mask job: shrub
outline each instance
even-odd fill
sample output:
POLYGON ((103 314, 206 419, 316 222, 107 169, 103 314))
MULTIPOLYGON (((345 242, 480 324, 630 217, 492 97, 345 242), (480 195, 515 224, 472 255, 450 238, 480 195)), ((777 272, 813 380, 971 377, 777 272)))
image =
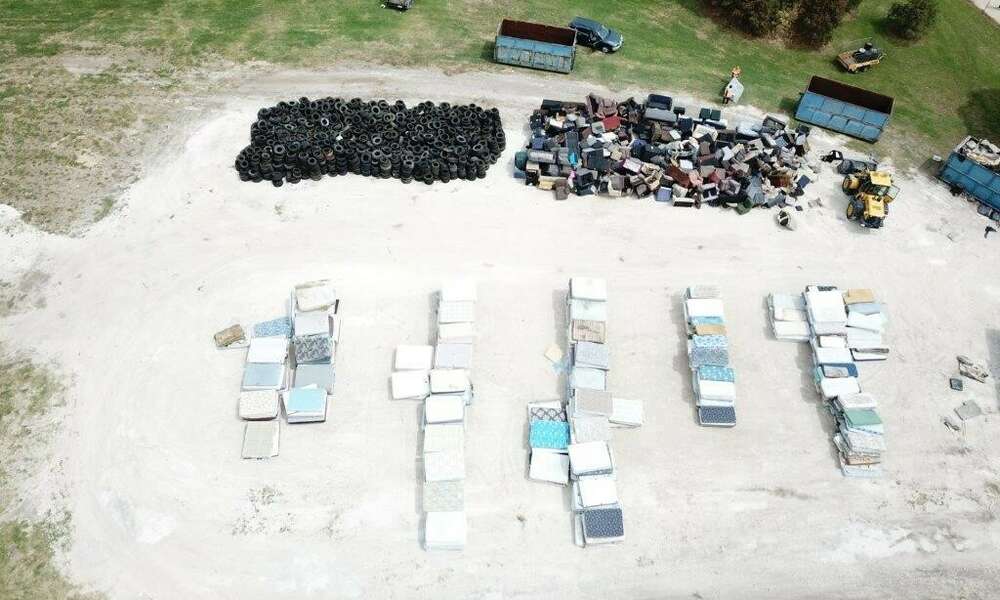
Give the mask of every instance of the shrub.
POLYGON ((782 10, 795 0, 710 0, 711 4, 718 9, 724 18, 735 27, 754 36, 763 36, 773 33, 781 22, 782 10))
POLYGON ((938 10, 936 0, 909 0, 905 2, 897 2, 891 6, 887 16, 887 25, 892 32, 905 39, 914 40, 923 36, 935 21, 938 10))
POLYGON ((794 35, 801 41, 810 46, 821 46, 830 40, 833 30, 837 27, 848 10, 849 0, 800 0, 798 15, 794 22, 794 35))

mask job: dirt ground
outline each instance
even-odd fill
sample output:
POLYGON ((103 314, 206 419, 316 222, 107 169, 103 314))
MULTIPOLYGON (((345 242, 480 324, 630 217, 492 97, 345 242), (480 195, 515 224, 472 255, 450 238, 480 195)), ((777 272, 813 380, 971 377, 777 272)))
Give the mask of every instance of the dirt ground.
MULTIPOLYGON (((562 203, 510 177, 512 156, 523 139, 525 118, 543 97, 581 98, 594 87, 544 76, 377 70, 304 72, 255 79, 227 90, 214 108, 168 138, 112 213, 79 238, 52 236, 21 225, 12 209, 3 210, 3 280, 31 277, 0 333, 3 343, 57 361, 69 375, 68 416, 54 448, 65 472, 75 537, 65 565, 74 579, 113 598, 610 598, 990 598, 1000 582, 1000 446, 995 383, 967 382, 963 394, 948 389, 957 353, 982 358, 1000 375, 1000 285, 994 281, 998 239, 984 239, 985 220, 924 173, 899 174, 902 192, 885 229, 870 233, 845 220, 838 178, 825 163, 794 233, 777 228, 773 212, 678 209, 646 200, 574 197, 562 203), (501 108, 509 149, 484 181, 427 185, 349 176, 276 188, 240 182, 231 166, 259 107, 302 94, 480 103, 501 108), (608 279, 613 393, 645 401, 646 426, 613 434, 627 540, 610 548, 575 548, 566 491, 526 480, 525 402, 559 397, 559 378, 542 354, 551 342, 564 342, 562 297, 574 273, 608 279), (478 278, 480 302, 474 376, 478 395, 468 420, 466 500, 470 539, 464 553, 428 553, 420 548, 418 404, 389 399, 388 380, 396 344, 425 342, 431 334, 431 297, 442 281, 459 275, 478 278), (283 427, 280 457, 263 463, 239 460, 242 427, 235 413, 243 354, 215 349, 210 334, 236 320, 246 323, 279 315, 293 283, 327 277, 337 281, 344 321, 336 391, 326 424, 283 427), (883 479, 854 480, 841 477, 830 440, 831 421, 811 387, 807 346, 771 339, 764 300, 770 291, 796 292, 812 282, 872 288, 890 306, 890 361, 861 366, 863 387, 878 396, 889 439, 883 479), (697 426, 684 347, 679 295, 693 283, 719 283, 724 294, 739 386, 738 427, 721 431, 697 426), (953 433, 940 420, 968 397, 977 399, 987 414, 953 433)), ((27 483, 24 492, 43 511, 57 482, 47 477, 27 483)), ((845 140, 817 133, 816 154, 845 140)), ((727 112, 730 120, 762 116, 743 107, 727 112)))

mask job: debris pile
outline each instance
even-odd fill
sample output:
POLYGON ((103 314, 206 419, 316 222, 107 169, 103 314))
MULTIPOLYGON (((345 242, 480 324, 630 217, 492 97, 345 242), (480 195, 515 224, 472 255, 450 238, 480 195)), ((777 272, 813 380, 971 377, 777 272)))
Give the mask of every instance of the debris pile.
POLYGON ((515 176, 524 177, 527 184, 554 191, 556 199, 566 199, 569 194, 649 197, 678 206, 712 205, 735 208, 741 215, 757 206, 793 206, 811 180, 804 159, 809 150, 809 126, 788 130, 786 122, 768 115, 761 124, 730 125, 718 109, 701 108, 697 115, 688 115, 685 107, 673 105, 672 97, 652 94, 641 105, 632 98, 619 102, 591 95, 582 103, 547 100, 530 117, 531 136, 526 149, 517 153, 515 176))
POLYGON ((283 406, 287 424, 325 421, 329 396, 333 393, 335 377, 334 364, 340 329, 338 314, 339 301, 330 281, 324 280, 300 284, 293 288, 289 304, 291 315, 256 323, 251 329, 249 340, 242 327, 235 325, 215 335, 215 341, 220 348, 248 348, 237 412, 240 418, 246 421, 242 454, 243 458, 263 459, 278 456, 280 429, 277 419, 283 406))
POLYGON ((436 104, 426 101, 409 108, 401 99, 390 105, 387 101, 332 98, 313 100, 304 97, 260 109, 250 131, 251 143, 240 152, 235 161, 235 167, 242 181, 270 181, 276 188, 286 182, 294 184, 304 179, 320 180, 324 175, 336 176, 350 173, 382 178, 397 178, 407 184, 416 179, 430 185, 435 181, 482 178, 506 146, 498 109, 485 109, 474 104, 455 106, 446 103, 436 104))
POLYGON ((730 365, 729 346, 725 322, 724 307, 717 287, 709 285, 689 286, 685 295, 683 307, 685 318, 689 364, 692 371, 692 385, 695 396, 699 422, 703 426, 731 427, 736 425, 735 403, 736 397, 734 372, 730 365))
POLYGON ((423 400, 423 432, 422 455, 424 470, 422 505, 425 516, 424 548, 428 550, 460 550, 466 546, 467 528, 464 503, 464 483, 465 475, 464 440, 466 410, 473 402, 473 388, 469 375, 473 354, 475 304, 477 300, 476 285, 470 281, 456 281, 444 285, 440 293, 437 317, 438 325, 436 345, 401 345, 396 348, 395 369, 391 379, 392 395, 395 400, 423 400))
POLYGON ((858 375, 857 362, 887 360, 889 349, 882 338, 887 317, 885 308, 869 289, 850 289, 843 291, 834 286, 808 286, 803 295, 771 294, 768 299, 771 325, 777 339, 809 342, 813 358, 813 377, 817 392, 821 395, 835 420, 837 429, 833 437, 843 475, 853 477, 878 477, 881 473, 882 455, 886 449, 883 423, 877 409, 877 402, 871 394, 862 392, 858 375))
POLYGON ((567 392, 567 401, 532 402, 528 404, 529 436, 529 479, 571 486, 571 504, 574 519, 575 543, 580 546, 618 542, 624 539, 623 515, 616 482, 616 467, 610 443, 612 429, 637 427, 643 424, 643 407, 640 401, 615 398, 607 391, 610 356, 606 335, 607 309, 607 288, 604 279, 575 277, 570 280, 570 291, 567 299, 568 309, 567 337, 569 341, 567 392))
POLYGON ((959 154, 971 160, 996 172, 1000 173, 1000 147, 986 139, 978 139, 969 137, 962 145, 957 148, 959 154))

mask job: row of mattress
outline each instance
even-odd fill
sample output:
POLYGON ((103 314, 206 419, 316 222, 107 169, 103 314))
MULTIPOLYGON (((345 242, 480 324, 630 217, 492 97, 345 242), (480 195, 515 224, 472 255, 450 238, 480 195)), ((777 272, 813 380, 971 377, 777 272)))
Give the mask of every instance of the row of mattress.
POLYGON ((771 294, 768 301, 773 330, 779 339, 800 340, 799 335, 779 337, 779 331, 789 333, 789 328, 773 328, 776 322, 799 322, 799 316, 808 327, 808 334, 805 339, 810 345, 813 361, 813 377, 815 386, 835 421, 836 430, 831 440, 838 451, 838 459, 843 475, 854 477, 878 477, 881 473, 881 462, 886 448, 884 427, 874 395, 862 391, 858 368, 858 362, 886 360, 889 350, 883 338, 887 315, 884 306, 875 300, 873 292, 866 289, 841 290, 834 286, 808 286, 802 295, 771 294))
POLYGON ((461 550, 466 546, 467 526, 464 502, 465 461, 464 456, 465 418, 475 396, 470 378, 475 330, 474 322, 477 297, 475 283, 470 281, 457 281, 446 284, 440 292, 437 314, 437 337, 434 345, 402 345, 397 347, 391 383, 393 398, 399 400, 413 399, 423 402, 422 419, 422 456, 424 479, 422 486, 422 507, 424 514, 424 547, 428 550, 461 550))
POLYGON ((686 327, 688 359, 692 374, 692 386, 698 413, 698 421, 702 426, 731 427, 736 425, 735 399, 735 374, 730 364, 729 341, 727 333, 724 307, 718 288, 713 285, 698 285, 687 288, 683 301, 683 308, 686 327))
POLYGON ((325 421, 329 396, 333 391, 335 376, 334 364, 340 329, 338 315, 339 301, 331 282, 323 279, 294 286, 289 301, 289 316, 256 323, 251 331, 238 406, 239 418, 246 420, 242 454, 243 458, 265 459, 278 455, 280 434, 279 415, 283 409, 288 424, 325 421))
POLYGON ((624 539, 623 513, 617 490, 616 467, 610 442, 612 427, 639 427, 643 420, 641 403, 612 397, 607 389, 610 355, 607 343, 607 286, 603 279, 575 277, 570 280, 567 298, 567 328, 568 350, 564 365, 567 372, 567 399, 528 403, 529 479, 571 487, 571 503, 576 544, 580 546, 611 543, 624 539))

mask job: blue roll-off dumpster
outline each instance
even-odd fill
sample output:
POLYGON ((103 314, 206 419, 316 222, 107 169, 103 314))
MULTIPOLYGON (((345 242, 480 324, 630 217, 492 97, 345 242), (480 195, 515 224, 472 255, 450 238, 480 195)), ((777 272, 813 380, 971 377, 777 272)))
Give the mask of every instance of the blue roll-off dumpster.
POLYGON ((563 27, 557 27, 534 23, 504 19, 499 26, 496 34, 494 50, 495 62, 564 73, 569 73, 574 65, 576 46, 576 30, 563 27))
POLYGON ((797 120, 842 133, 874 143, 879 137, 887 124, 893 108, 894 98, 814 75, 799 102, 795 116, 797 120))
POLYGON ((983 165, 965 155, 966 148, 974 148, 979 145, 979 140, 969 136, 960 143, 950 155, 939 173, 939 178, 951 185, 962 189, 967 194, 981 203, 990 207, 994 210, 1000 211, 1000 174, 996 169, 983 165))

